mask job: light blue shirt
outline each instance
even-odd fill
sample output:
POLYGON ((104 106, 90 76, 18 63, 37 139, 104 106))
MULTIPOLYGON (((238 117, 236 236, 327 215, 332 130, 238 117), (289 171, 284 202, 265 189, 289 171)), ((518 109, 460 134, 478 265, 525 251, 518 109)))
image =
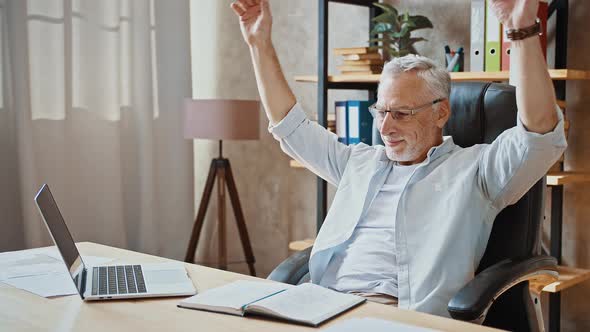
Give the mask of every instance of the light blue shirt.
MULTIPOLYGON (((442 145, 430 149, 424 162, 415 168, 400 197, 395 219, 394 247, 396 258, 399 307, 445 316, 449 316, 446 308, 451 298, 473 277, 485 250, 495 217, 504 207, 516 203, 536 181, 543 177, 552 164, 556 162, 567 146, 564 131, 563 116, 556 104, 556 111, 559 121, 553 131, 546 134, 529 133, 517 117, 517 126, 505 131, 491 144, 480 144, 465 149, 455 145, 451 137, 445 137, 442 145)), ((369 207, 387 178, 389 161, 382 145, 370 146, 363 144, 348 146, 337 141, 337 136, 307 118, 297 103, 284 119, 268 129, 280 143, 282 150, 338 189, 313 247, 309 264, 311 280, 317 284, 323 277, 336 250, 351 237, 358 223, 367 212, 369 207)))
POLYGON ((397 297, 397 267, 394 242, 395 238, 395 217, 400 196, 413 171, 419 164, 408 166, 395 165, 391 162, 388 168, 388 175, 385 182, 370 205, 367 212, 361 219, 356 226, 351 237, 336 249, 321 280, 319 281, 319 285, 343 292, 361 292, 386 294, 397 297))

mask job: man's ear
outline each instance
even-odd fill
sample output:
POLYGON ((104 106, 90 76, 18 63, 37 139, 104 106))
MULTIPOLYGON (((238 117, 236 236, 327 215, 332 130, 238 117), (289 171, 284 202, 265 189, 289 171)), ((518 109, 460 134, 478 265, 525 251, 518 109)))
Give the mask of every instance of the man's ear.
POLYGON ((451 113, 449 100, 447 99, 446 99, 439 103, 439 107, 437 112, 436 113, 436 125, 441 129, 442 129, 448 120, 450 116, 451 113))

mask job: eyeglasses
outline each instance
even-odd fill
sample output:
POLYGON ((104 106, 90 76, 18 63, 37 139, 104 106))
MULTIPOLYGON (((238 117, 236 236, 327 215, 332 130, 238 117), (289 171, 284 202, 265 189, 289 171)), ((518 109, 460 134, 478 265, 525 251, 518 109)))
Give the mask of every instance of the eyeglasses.
POLYGON ((392 119, 400 121, 407 121, 411 119, 415 114, 446 99, 447 98, 440 98, 433 101, 423 105, 418 106, 412 109, 385 110, 379 109, 376 105, 378 104, 376 103, 370 106, 369 105, 369 110, 373 117, 380 122, 384 121, 386 113, 390 113, 392 119))

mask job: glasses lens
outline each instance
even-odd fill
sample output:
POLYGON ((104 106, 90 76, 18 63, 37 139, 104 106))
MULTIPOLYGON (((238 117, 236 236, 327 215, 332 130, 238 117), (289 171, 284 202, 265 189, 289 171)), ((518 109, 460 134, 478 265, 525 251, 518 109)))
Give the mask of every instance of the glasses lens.
POLYGON ((400 121, 406 121, 410 119, 411 117, 411 111, 390 111, 390 113, 393 119, 400 121))

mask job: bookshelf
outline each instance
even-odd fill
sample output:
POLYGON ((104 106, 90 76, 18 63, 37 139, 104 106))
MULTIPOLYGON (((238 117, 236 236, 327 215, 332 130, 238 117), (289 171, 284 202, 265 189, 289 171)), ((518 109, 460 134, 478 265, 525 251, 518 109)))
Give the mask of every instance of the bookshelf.
MULTIPOLYGON (((318 64, 317 75, 309 75, 295 76, 296 82, 317 84, 318 98, 317 110, 318 114, 317 122, 326 128, 328 115, 327 92, 332 89, 364 90, 368 91, 368 99, 375 99, 377 86, 380 74, 364 75, 328 75, 327 69, 328 57, 328 6, 329 2, 348 4, 369 7, 370 20, 378 14, 378 9, 371 6, 372 1, 362 0, 319 0, 318 64)), ((590 80, 590 71, 583 70, 567 69, 568 4, 567 0, 552 0, 549 5, 548 14, 549 18, 554 18, 555 26, 555 58, 554 69, 547 70, 554 84, 558 106, 565 112, 566 106, 566 81, 577 80, 590 80)), ((551 240, 549 252, 561 265, 562 247, 563 186, 578 183, 590 182, 590 173, 564 172, 563 156, 547 175, 546 180, 547 185, 551 190, 551 219, 550 234, 551 240)), ((590 269, 582 269, 574 267, 567 267, 559 265, 559 279, 546 287, 542 290, 550 293, 549 300, 549 317, 548 332, 560 331, 561 306, 560 305, 561 291, 590 279, 590 269)), ((471 81, 503 82, 509 79, 509 71, 498 72, 451 72, 451 80, 456 82, 471 81)), ((327 186, 325 181, 317 177, 317 229, 319 230, 327 213, 327 186)), ((312 239, 291 242, 288 246, 292 250, 303 250, 314 244, 312 239)), ((296 161, 290 160, 290 167, 301 169, 306 168, 296 161)))
MULTIPOLYGON (((509 71, 501 71, 499 72, 450 72, 451 80, 455 82, 470 81, 487 81, 491 82, 496 81, 507 81, 509 78, 509 71)), ((369 75, 328 75, 328 82, 335 83, 372 83, 376 84, 379 82, 380 74, 373 74, 369 75)), ((565 69, 549 69, 548 71, 552 80, 590 80, 590 71, 565 69)), ((304 75, 300 76, 295 76, 295 81, 300 82, 304 82, 317 83, 317 76, 311 75, 304 75)))

